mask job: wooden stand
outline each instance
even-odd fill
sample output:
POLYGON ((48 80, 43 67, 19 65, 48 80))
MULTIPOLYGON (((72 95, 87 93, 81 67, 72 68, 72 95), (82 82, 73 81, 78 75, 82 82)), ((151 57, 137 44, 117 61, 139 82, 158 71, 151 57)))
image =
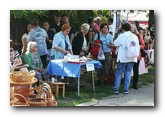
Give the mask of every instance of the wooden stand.
POLYGON ((52 82, 48 83, 51 85, 55 85, 55 96, 58 97, 59 95, 59 87, 61 84, 62 88, 62 97, 66 96, 65 95, 65 83, 63 82, 52 82))

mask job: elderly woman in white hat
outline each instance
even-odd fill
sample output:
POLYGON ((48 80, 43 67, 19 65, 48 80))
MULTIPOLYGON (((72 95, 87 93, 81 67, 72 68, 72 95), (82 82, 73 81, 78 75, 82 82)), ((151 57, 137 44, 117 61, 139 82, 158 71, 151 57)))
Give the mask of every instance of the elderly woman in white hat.
POLYGON ((73 54, 83 56, 88 54, 89 46, 89 41, 86 35, 88 33, 90 26, 89 24, 85 23, 84 22, 81 26, 81 30, 75 37, 72 43, 72 46, 73 54))

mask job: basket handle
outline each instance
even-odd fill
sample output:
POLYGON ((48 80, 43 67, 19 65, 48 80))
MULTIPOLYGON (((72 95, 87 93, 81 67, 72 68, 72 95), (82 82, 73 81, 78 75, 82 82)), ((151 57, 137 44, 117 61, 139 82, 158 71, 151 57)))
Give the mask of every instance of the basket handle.
POLYGON ((27 100, 23 95, 19 94, 14 94, 14 96, 18 96, 22 97, 25 101, 27 106, 29 106, 29 104, 27 100))
POLYGON ((41 85, 40 89, 42 90, 42 88, 46 86, 48 89, 48 93, 51 94, 52 93, 51 88, 47 83, 43 83, 45 84, 41 85))
POLYGON ((47 94, 46 96, 45 92, 43 92, 40 88, 39 92, 36 97, 39 98, 37 97, 41 95, 42 94, 40 93, 41 91, 43 95, 44 93, 44 99, 47 104, 47 94))

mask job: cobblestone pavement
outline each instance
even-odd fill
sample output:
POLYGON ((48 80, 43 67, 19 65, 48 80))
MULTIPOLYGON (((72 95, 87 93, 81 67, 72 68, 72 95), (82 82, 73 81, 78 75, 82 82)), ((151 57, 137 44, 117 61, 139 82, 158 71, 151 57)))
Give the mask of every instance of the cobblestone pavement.
POLYGON ((76 106, 154 106, 154 84, 151 84, 147 86, 144 86, 138 89, 139 90, 131 89, 130 88, 129 94, 123 94, 121 93, 107 97, 105 97, 100 100, 92 100, 91 102, 83 103, 76 106))

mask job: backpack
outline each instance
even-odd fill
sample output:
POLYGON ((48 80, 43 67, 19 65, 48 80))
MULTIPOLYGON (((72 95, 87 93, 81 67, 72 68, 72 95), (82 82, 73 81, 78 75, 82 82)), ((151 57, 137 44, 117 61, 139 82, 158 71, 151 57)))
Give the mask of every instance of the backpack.
POLYGON ((125 52, 126 57, 129 59, 137 58, 139 55, 139 49, 137 45, 136 40, 133 36, 132 34, 128 36, 124 34, 128 39, 126 43, 125 52))

